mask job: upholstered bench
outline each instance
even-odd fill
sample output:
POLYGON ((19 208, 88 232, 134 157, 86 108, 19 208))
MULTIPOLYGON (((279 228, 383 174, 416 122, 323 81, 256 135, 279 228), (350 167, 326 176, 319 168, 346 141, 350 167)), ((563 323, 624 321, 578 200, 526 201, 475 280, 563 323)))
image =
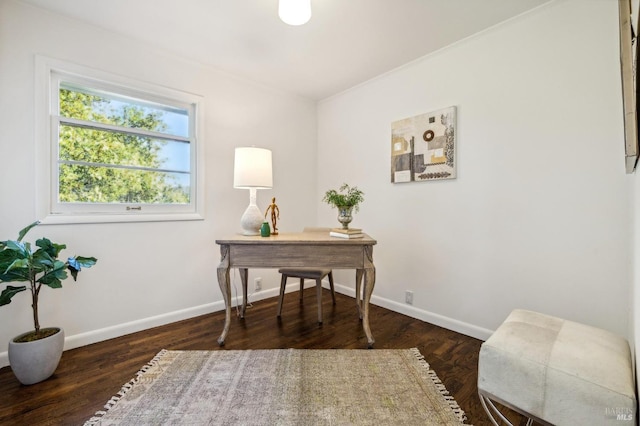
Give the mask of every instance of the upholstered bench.
POLYGON ((482 404, 494 424, 498 424, 495 417, 510 424, 502 415, 493 402, 493 400, 528 417, 528 424, 534 421, 543 424, 560 425, 636 425, 636 400, 632 364, 628 342, 623 338, 601 329, 526 310, 514 310, 489 339, 482 344, 479 357, 478 388, 482 404))

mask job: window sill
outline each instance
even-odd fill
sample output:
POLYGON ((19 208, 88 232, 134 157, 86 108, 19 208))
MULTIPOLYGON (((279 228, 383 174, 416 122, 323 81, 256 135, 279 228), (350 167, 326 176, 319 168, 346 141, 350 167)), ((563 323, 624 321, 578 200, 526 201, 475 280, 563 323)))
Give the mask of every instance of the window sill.
POLYGON ((150 222, 185 221, 204 220, 204 215, 197 213, 165 213, 151 214, 147 213, 138 215, 134 214, 79 214, 75 215, 71 214, 49 215, 40 220, 41 224, 51 225, 64 224, 83 224, 106 223, 150 222))

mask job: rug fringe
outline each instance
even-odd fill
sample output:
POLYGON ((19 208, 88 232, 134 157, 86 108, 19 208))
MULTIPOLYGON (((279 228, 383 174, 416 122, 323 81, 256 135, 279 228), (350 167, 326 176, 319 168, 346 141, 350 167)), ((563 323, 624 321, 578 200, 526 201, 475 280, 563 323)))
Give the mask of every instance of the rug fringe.
POLYGON ((159 363, 160 359, 169 351, 163 348, 160 352, 137 372, 135 377, 123 385, 121 389, 116 395, 112 396, 108 402, 104 406, 105 410, 98 411, 88 420, 84 424, 84 426, 90 426, 99 425, 103 417, 107 412, 110 409, 139 381, 141 376, 159 363))
POLYGON ((430 367, 424 356, 420 352, 417 348, 412 348, 408 350, 419 362, 425 369, 428 376, 434 384, 436 388, 441 394, 459 420, 462 425, 467 419, 465 412, 460 407, 453 397, 446 388, 435 372, 430 367))

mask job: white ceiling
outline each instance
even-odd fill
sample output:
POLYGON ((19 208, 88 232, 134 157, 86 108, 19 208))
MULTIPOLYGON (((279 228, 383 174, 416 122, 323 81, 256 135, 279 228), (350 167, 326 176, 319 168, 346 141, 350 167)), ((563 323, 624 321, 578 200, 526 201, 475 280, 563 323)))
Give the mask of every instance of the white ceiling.
POLYGON ((313 99, 319 100, 340 92, 545 3, 551 0, 312 0, 312 19, 303 26, 293 27, 281 22, 277 15, 277 0, 20 0, 27 3, 84 21, 149 43, 176 54, 233 74, 313 99))

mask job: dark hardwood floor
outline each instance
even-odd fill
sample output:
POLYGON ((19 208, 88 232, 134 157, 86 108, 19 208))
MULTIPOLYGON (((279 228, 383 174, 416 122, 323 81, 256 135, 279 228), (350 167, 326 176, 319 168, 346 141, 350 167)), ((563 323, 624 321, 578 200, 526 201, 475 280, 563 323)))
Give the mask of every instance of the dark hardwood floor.
MULTIPOLYGON (((134 377, 137 371, 162 349, 179 350, 224 350, 290 348, 311 348, 366 349, 367 341, 358 318, 354 299, 337 293, 337 304, 332 306, 330 294, 325 289, 323 306, 324 324, 318 326, 314 289, 306 289, 303 304, 299 305, 297 291, 286 296, 281 320, 276 317, 277 297, 255 302, 242 320, 234 312, 230 331, 225 346, 219 347, 216 341, 224 324, 224 312, 218 312, 174 323, 64 352, 59 367, 50 379, 35 385, 23 386, 14 377, 9 367, 0 369, 0 425, 79 425, 88 419, 119 391, 122 385, 134 377)), ((372 305, 370 312, 370 324, 375 340, 374 348, 402 349, 417 347, 467 415, 467 423, 479 426, 490 424, 477 396, 477 363, 481 341, 372 305)), ((513 415, 517 424, 525 424, 519 416, 513 415)))

